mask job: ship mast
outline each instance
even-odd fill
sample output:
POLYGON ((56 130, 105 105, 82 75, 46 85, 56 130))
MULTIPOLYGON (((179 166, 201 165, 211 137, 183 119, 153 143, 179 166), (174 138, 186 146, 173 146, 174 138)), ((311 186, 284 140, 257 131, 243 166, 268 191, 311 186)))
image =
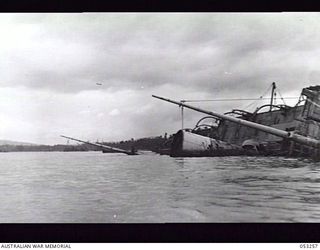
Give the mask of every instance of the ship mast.
POLYGON ((274 81, 272 84, 271 96, 270 111, 272 111, 273 100, 276 87, 276 85, 274 81))
MULTIPOLYGON (((184 112, 184 108, 185 107, 181 106, 181 121, 182 125, 181 123, 182 127, 181 129, 183 130, 184 128, 184 114, 183 110, 184 112)), ((185 103, 185 101, 183 100, 179 101, 182 103, 185 103)))

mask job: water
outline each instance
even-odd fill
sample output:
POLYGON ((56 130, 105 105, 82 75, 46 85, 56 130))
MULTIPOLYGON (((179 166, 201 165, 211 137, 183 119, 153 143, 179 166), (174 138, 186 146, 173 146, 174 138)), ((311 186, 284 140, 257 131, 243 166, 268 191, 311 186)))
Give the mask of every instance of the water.
POLYGON ((93 223, 206 222, 320 222, 320 165, 311 161, 276 157, 228 157, 206 158, 172 158, 149 153, 137 156, 130 156, 119 154, 103 154, 99 152, 50 152, 24 153, 0 153, 0 223, 93 223))

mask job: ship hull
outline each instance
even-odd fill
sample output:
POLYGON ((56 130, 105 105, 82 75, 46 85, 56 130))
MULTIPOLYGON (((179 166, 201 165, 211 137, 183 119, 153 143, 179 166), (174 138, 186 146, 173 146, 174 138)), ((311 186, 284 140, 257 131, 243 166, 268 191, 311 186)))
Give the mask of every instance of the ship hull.
POLYGON ((171 148, 170 156, 175 157, 206 157, 229 156, 234 156, 250 154, 257 154, 257 152, 250 152, 245 150, 241 147, 233 144, 228 143, 204 136, 200 135, 184 130, 180 130, 175 134, 171 148))

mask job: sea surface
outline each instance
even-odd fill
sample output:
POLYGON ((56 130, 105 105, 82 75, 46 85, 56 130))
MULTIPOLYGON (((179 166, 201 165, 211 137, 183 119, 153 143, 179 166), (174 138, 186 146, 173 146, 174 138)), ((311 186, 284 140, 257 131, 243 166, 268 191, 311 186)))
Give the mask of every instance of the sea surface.
POLYGON ((277 157, 227 157, 205 158, 173 158, 146 152, 142 155, 132 156, 117 154, 104 154, 100 152, 21 152, 17 153, 0 153, 0 223, 153 223, 176 222, 320 222, 320 164, 306 160, 277 157))

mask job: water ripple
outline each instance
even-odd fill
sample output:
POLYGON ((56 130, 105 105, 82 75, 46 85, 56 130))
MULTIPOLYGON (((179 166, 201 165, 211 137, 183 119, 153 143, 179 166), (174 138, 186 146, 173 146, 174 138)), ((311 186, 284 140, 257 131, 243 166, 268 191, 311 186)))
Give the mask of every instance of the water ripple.
POLYGON ((227 157, 205 158, 174 158, 151 154, 132 156, 117 154, 104 154, 97 152, 76 152, 64 153, 52 152, 50 153, 12 153, 0 154, 0 195, 1 199, 0 222, 23 223, 29 222, 34 223, 42 222, 46 223, 107 223, 164 222, 320 222, 320 177, 319 164, 306 160, 277 157, 227 157))

